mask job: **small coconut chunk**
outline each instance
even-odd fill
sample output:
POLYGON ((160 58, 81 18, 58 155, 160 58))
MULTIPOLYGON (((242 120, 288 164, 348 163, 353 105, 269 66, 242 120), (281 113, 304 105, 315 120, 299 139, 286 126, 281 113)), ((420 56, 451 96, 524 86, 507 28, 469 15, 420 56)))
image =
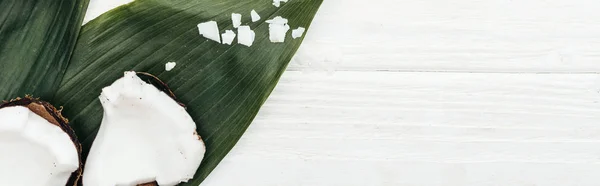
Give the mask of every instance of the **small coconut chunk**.
POLYGON ((207 22, 201 23, 197 25, 200 35, 201 35, 208 39, 221 43, 219 29, 216 21, 209 21, 207 22))
POLYGON ((238 28, 241 24, 242 15, 237 13, 232 13, 231 15, 232 23, 234 28, 238 28))
POLYGON ((252 22, 255 22, 260 20, 261 18, 259 14, 253 9, 251 12, 251 16, 252 22))
POLYGON ((273 5, 277 7, 280 7, 281 3, 282 2, 286 2, 289 0, 273 0, 273 5))
POLYGON ((238 29, 238 43, 248 46, 248 47, 252 45, 255 37, 255 32, 252 30, 251 30, 249 26, 240 26, 238 29))
POLYGON ((193 120, 183 107, 164 92, 140 79, 135 72, 125 72, 125 76, 117 80, 110 86, 103 88, 99 98, 104 110, 103 118, 97 135, 93 143, 85 165, 83 180, 83 185, 88 186, 136 185, 155 181, 160 185, 174 185, 187 181, 193 177, 203 158, 205 151, 204 143, 196 133, 196 126, 193 120))
POLYGON ((287 32, 290 28, 288 24, 288 20, 279 16, 278 16, 271 20, 267 20, 266 22, 269 23, 269 38, 271 42, 276 43, 284 43, 287 32))
POLYGON ((292 38, 295 39, 301 37, 305 31, 305 28, 301 27, 297 27, 299 28, 292 30, 292 38))
POLYGON ((37 114, 25 106, 11 106, 0 109, 0 185, 13 186, 13 185, 34 186, 62 186, 66 185, 73 172, 79 168, 79 157, 77 148, 69 135, 65 132, 57 125, 37 114))
POLYGON ((269 27, 269 38, 271 42, 276 43, 282 43, 286 40, 285 39, 287 32, 290 28, 287 24, 283 25, 275 24, 270 24, 269 27))
POLYGON ((170 71, 176 66, 176 62, 167 62, 165 65, 165 69, 166 71, 170 71))
POLYGON ((280 16, 276 16, 276 17, 270 20, 265 21, 270 24, 287 24, 288 22, 288 20, 287 19, 280 16))
POLYGON ((223 40, 223 44, 231 45, 236 36, 236 34, 231 30, 226 30, 225 33, 224 33, 221 35, 223 40))

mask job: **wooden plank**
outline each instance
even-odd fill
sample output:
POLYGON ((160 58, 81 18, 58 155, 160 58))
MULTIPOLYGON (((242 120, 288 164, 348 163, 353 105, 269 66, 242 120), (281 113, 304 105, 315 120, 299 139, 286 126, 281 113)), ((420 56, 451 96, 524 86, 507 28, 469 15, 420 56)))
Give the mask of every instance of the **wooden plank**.
POLYGON ((290 70, 309 70, 402 71, 514 72, 600 73, 600 11, 596 10, 600 5, 600 1, 592 0, 532 0, 522 1, 500 0, 467 0, 455 1, 433 0, 329 0, 324 2, 299 53, 300 57, 305 59, 291 65, 290 70))
POLYGON ((235 160, 225 160, 201 186, 232 186, 245 185, 268 186, 508 186, 532 186, 536 185, 551 186, 597 186, 598 180, 597 176, 600 164, 574 163, 544 163, 510 162, 455 163, 415 162, 381 161, 316 160, 308 159, 300 161, 252 159, 243 161, 235 160))
POLYGON ((406 73, 360 72, 313 73, 287 72, 241 141, 203 185, 259 185, 263 186, 290 185, 356 186, 369 185, 541 185, 596 185, 600 180, 596 175, 600 173, 600 126, 600 74, 504 74, 468 73, 406 73), (224 179, 235 174, 236 179, 224 179))

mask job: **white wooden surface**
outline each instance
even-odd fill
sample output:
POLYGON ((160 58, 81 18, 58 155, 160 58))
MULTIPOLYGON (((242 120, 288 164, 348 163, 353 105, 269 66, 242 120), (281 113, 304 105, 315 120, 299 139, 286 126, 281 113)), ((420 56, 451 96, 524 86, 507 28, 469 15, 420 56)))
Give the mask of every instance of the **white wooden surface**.
MULTIPOLYGON (((600 56, 600 0, 456 0, 325 0, 298 55, 244 137, 202 186, 446 186, 600 186, 600 56)), ((92 0, 88 19, 127 0, 92 0)))

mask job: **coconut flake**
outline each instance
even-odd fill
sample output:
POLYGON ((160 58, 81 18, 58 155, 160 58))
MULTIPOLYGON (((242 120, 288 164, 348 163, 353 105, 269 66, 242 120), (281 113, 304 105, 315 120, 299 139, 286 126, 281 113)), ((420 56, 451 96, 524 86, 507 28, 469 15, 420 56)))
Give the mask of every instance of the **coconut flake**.
POLYGON ((267 20, 266 22, 269 23, 269 38, 271 42, 276 43, 281 43, 285 41, 285 39, 287 32, 290 28, 288 24, 288 20, 279 16, 278 16, 271 20, 267 20))
POLYGON ((292 30, 292 38, 295 39, 301 37, 305 31, 305 28, 301 27, 297 27, 299 28, 292 30))
POLYGON ((221 35, 223 40, 223 44, 231 45, 236 36, 236 34, 231 30, 226 30, 225 33, 224 33, 221 35))
POLYGON ((265 21, 270 24, 287 24, 288 22, 288 20, 287 19, 280 16, 276 16, 276 17, 270 20, 265 21))
POLYGON ((289 0, 273 0, 273 5, 277 7, 280 7, 281 3, 282 2, 286 2, 289 0))
POLYGON ((167 62, 165 65, 165 69, 166 71, 170 71, 176 66, 176 62, 167 62))
POLYGON ((238 28, 241 24, 242 15, 237 13, 232 13, 231 15, 232 23, 234 28, 238 28))
POLYGON ((238 29, 238 43, 243 44, 241 45, 251 46, 253 43, 255 36, 255 32, 252 30, 251 30, 249 26, 240 26, 238 29))
POLYGON ((283 43, 285 40, 286 35, 288 30, 290 29, 289 25, 285 24, 285 25, 274 24, 270 24, 269 27, 269 38, 271 42, 276 43, 283 43))
POLYGON ((201 23, 197 25, 199 32, 199 34, 203 36, 208 39, 221 43, 218 25, 217 26, 217 22, 213 21, 209 21, 207 22, 201 23))
POLYGON ((260 20, 261 18, 259 14, 253 9, 251 12, 251 16, 252 22, 255 22, 260 20))

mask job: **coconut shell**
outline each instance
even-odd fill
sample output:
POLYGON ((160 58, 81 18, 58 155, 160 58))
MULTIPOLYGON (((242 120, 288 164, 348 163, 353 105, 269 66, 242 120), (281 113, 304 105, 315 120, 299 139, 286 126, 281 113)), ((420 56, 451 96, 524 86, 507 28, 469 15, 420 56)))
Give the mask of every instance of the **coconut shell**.
MULTIPOLYGON (((185 109, 185 105, 178 101, 178 100, 175 95, 172 91, 167 85, 167 84, 162 81, 157 77, 149 73, 143 72, 136 72, 136 75, 142 80, 152 85, 169 96, 170 97, 185 109)), ((139 184, 136 186, 158 186, 158 184, 155 180, 151 182, 139 184)), ((195 132, 194 134, 198 137, 198 140, 202 140, 200 136, 195 132)))
POLYGON ((18 97, 7 102, 0 104, 0 109, 7 107, 20 106, 26 107, 36 114, 47 120, 49 122, 57 126, 67 133, 77 150, 79 158, 79 168, 74 172, 73 172, 66 185, 69 186, 75 186, 79 185, 80 178, 82 174, 83 166, 82 158, 81 156, 82 152, 82 148, 73 129, 68 125, 68 119, 62 116, 61 111, 57 109, 49 103, 27 95, 23 98, 18 97))
POLYGON ((154 182, 145 183, 141 184, 136 185, 138 186, 158 186, 158 184, 155 180, 154 182))

